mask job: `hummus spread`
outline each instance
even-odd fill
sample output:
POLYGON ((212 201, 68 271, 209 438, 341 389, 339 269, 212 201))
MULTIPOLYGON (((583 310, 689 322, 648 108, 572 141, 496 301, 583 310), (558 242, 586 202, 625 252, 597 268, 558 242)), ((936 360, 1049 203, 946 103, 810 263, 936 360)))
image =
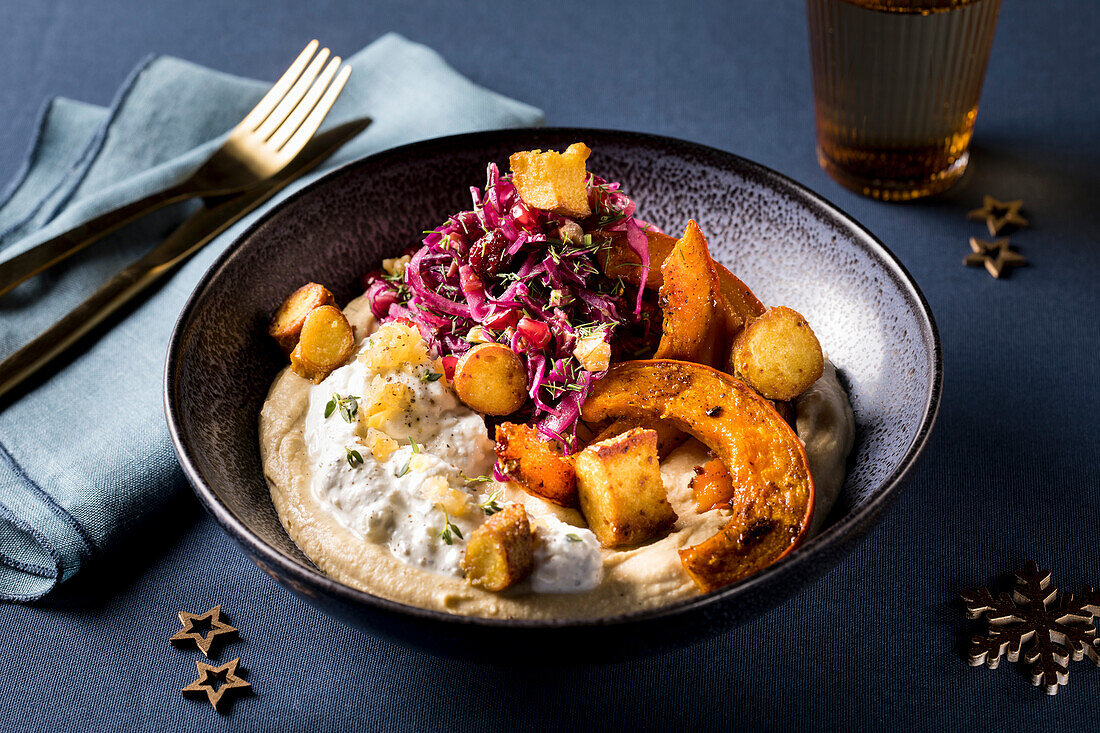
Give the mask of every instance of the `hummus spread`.
MULTIPOLYGON (((601 548, 578 511, 548 503, 512 484, 492 482, 493 446, 481 417, 460 403, 425 358, 386 360, 377 356, 386 349, 367 336, 377 327, 365 298, 357 298, 344 311, 361 339, 357 356, 316 386, 286 368, 275 379, 261 412, 259 429, 261 456, 273 503, 288 534, 321 571, 355 588, 401 603, 459 614, 489 617, 550 618, 597 617, 661 606, 700 593, 682 568, 677 551, 704 541, 727 522, 728 508, 697 513, 689 484, 695 467, 707 460, 706 448, 691 440, 662 461, 661 470, 670 502, 679 518, 667 537, 626 551, 601 548), (464 579, 460 566, 465 538, 485 520, 486 509, 521 502, 530 516, 536 539, 534 569, 529 579, 499 594, 473 587, 464 579), (357 396, 355 416, 329 408, 333 399, 357 396), (389 395, 382 410, 376 408, 378 394, 389 395)), ((820 381, 797 401, 797 433, 805 443, 817 493, 814 529, 820 526, 841 486, 854 431, 850 405, 830 363, 820 381)))

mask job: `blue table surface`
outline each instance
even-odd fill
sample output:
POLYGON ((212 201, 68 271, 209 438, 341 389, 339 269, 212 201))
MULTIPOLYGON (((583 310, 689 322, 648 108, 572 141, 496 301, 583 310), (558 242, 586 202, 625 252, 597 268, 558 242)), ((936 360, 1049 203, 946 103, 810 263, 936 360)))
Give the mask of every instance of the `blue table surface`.
POLYGON ((1096 0, 1004 3, 984 90, 970 169, 962 182, 942 198, 910 205, 888 205, 858 197, 834 184, 815 164, 806 23, 802 2, 552 2, 512 4, 327 0, 306 3, 263 0, 42 1, 0 4, 0 182, 15 174, 42 101, 57 94, 105 105, 134 64, 151 51, 175 55, 230 72, 270 79, 309 36, 349 54, 390 29, 432 46, 462 73, 497 91, 542 106, 550 124, 621 128, 671 135, 734 151, 794 177, 849 211, 897 253, 924 289, 941 329, 947 377, 938 425, 910 487, 864 543, 827 575, 783 606, 705 643, 640 661, 561 669, 513 668, 441 660, 350 628, 290 595, 258 570, 201 510, 181 480, 175 505, 52 596, 32 606, 0 605, 4 673, 0 691, 0 726, 16 729, 450 729, 718 728, 721 723, 768 729, 1100 730, 1100 668, 1074 662, 1068 687, 1049 699, 1008 662, 996 670, 969 669, 962 654, 967 629, 957 594, 984 583, 1004 587, 1012 570, 1034 557, 1068 590, 1100 582, 1100 437, 1100 373, 1098 191, 1100 164, 1100 55, 1094 37, 1100 18, 1096 0), (220 658, 241 657, 256 690, 223 717, 178 691, 195 677, 195 653, 169 648, 178 609, 200 611, 221 602, 242 635, 220 658), (1030 264, 1001 282, 961 265, 969 237, 983 230, 964 216, 986 194, 1024 200, 1033 226, 1011 237, 1030 264))

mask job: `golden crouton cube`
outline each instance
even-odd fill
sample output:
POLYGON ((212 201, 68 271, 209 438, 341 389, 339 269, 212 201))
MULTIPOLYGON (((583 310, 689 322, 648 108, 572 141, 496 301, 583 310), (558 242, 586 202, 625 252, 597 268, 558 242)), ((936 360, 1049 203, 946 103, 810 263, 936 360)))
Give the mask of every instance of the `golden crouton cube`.
POLYGON ((678 517, 669 503, 661 477, 658 458, 658 436, 654 430, 638 428, 589 446, 574 457, 580 508, 589 526, 604 547, 617 547, 637 544, 658 537, 672 526, 678 517))
POLYGON ((510 164, 514 183, 523 201, 535 208, 552 211, 576 218, 588 217, 591 212, 588 200, 586 161, 591 151, 584 143, 571 144, 563 153, 537 150, 520 152, 510 155, 510 164))
POLYGON ((490 591, 501 591, 521 581, 529 575, 533 567, 534 539, 525 508, 519 504, 512 504, 487 519, 484 524, 472 532, 468 540, 462 566, 470 583, 490 591))

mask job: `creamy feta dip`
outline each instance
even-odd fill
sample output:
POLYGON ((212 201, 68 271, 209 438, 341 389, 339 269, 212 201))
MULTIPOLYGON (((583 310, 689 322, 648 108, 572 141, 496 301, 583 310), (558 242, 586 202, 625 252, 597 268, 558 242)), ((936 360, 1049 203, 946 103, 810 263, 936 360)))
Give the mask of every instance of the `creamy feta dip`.
MULTIPOLYGON (((364 298, 357 298, 344 309, 359 338, 357 352, 349 362, 315 385, 286 368, 274 381, 261 412, 259 430, 261 457, 275 508, 288 535, 323 572, 355 588, 402 603, 459 614, 503 618, 558 618, 597 617, 662 606, 700 593, 683 569, 677 552, 708 539, 729 520, 728 508, 697 512, 690 483, 695 467, 709 458, 705 447, 691 439, 661 462, 661 476, 678 519, 669 534, 648 544, 624 549, 601 548, 579 511, 551 504, 513 484, 486 480, 496 456, 483 419, 456 399, 441 370, 420 341, 393 339, 377 328, 364 298), (468 536, 485 521, 494 501, 499 508, 517 502, 526 508, 535 538, 533 571, 526 580, 500 593, 471 586, 460 570, 468 536)), ((822 377, 796 404, 798 435, 805 443, 818 494, 816 519, 824 519, 843 481, 845 458, 852 444, 853 424, 847 398, 829 363, 822 377)))
MULTIPOLYGON (((483 418, 461 403, 447 385, 441 367, 431 362, 420 343, 412 345, 400 340, 404 326, 390 325, 364 340, 355 358, 310 388, 304 430, 313 498, 344 526, 370 542, 383 547, 406 564, 454 577, 463 577, 461 562, 466 545, 461 541, 485 521, 494 495, 503 496, 501 485, 487 479, 496 457, 483 418)), ((530 589, 542 593, 585 592, 599 584, 602 566, 599 545, 592 532, 547 515, 535 520, 535 564, 530 589)), ((498 507, 508 503, 498 498, 498 507)))

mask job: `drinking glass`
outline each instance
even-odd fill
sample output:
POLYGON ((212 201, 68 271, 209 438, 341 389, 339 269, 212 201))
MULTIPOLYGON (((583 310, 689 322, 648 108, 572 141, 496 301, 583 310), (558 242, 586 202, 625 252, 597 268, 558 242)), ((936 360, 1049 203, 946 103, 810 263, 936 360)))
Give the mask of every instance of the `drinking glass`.
POLYGON ((835 180, 856 192, 882 200, 899 201, 931 195, 947 189, 963 174, 969 159, 968 150, 1001 0, 807 0, 819 163, 835 180))

